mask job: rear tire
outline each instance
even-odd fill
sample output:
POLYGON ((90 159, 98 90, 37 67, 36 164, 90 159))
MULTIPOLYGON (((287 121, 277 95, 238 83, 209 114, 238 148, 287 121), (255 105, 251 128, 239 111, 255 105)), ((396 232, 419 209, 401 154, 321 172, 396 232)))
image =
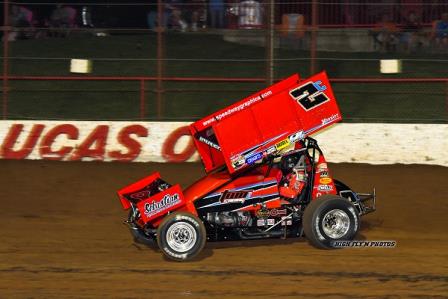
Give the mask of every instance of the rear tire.
POLYGON ((334 195, 324 195, 313 201, 306 207, 303 219, 303 224, 305 235, 310 244, 318 248, 325 249, 335 248, 333 244, 334 241, 345 241, 352 240, 358 232, 360 226, 359 215, 357 210, 353 204, 347 199, 334 195))
POLYGON ((177 261, 186 261, 193 258, 202 251, 206 241, 206 231, 203 222, 193 214, 185 212, 177 212, 166 216, 158 228, 157 233, 157 242, 164 255, 170 259, 177 261))

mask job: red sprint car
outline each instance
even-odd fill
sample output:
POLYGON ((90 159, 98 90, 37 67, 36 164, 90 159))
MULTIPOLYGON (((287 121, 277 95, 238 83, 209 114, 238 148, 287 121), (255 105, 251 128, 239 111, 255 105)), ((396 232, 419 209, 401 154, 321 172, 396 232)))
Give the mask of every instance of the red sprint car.
POLYGON ((375 194, 362 194, 354 191, 344 183, 333 178, 318 143, 311 135, 341 120, 341 115, 327 76, 324 72, 302 81, 296 74, 217 112, 191 124, 190 129, 195 145, 204 165, 207 175, 184 190, 163 180, 157 172, 118 191, 123 208, 130 210, 127 222, 134 237, 144 242, 157 242, 160 249, 168 258, 178 261, 188 260, 200 253, 207 241, 230 240, 247 240, 269 238, 306 237, 311 244, 319 248, 334 248, 334 241, 352 240, 360 228, 360 216, 375 211, 375 194))

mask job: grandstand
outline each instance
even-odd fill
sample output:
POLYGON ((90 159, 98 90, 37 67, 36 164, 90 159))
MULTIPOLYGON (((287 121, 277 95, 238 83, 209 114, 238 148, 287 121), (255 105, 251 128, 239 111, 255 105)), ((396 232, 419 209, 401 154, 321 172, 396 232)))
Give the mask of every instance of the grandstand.
MULTIPOLYGON (((1 240, 0 245, 0 298, 407 298, 446 298, 448 293, 447 179, 448 175, 448 51, 448 0, 131 0, 3 1, 0 5, 2 19, 0 121, 1 240), (339 179, 360 192, 376 190, 377 210, 353 225, 361 227, 354 243, 377 244, 393 241, 394 248, 349 248, 338 250, 318 250, 308 245, 300 231, 298 238, 208 242, 203 252, 190 262, 179 264, 163 259, 156 243, 133 240, 123 222, 127 216, 115 191, 157 171, 168 184, 178 184, 185 190, 194 183, 209 188, 206 199, 216 200, 218 186, 228 175, 218 169, 211 174, 217 179, 198 181, 205 173, 189 129, 191 123, 297 72, 303 79, 325 69, 342 115, 342 121, 313 135, 325 155, 311 156, 321 178, 310 176, 328 191, 328 180, 339 179)), ((264 195, 276 188, 269 177, 274 168, 283 168, 273 160, 266 172, 246 172, 264 184, 246 185, 242 193, 261 190, 264 195)), ((282 207, 257 214, 268 225, 269 216, 289 209, 294 220, 300 218, 301 204, 282 207)), ((253 127, 235 126, 235 135, 245 132, 243 143, 250 144, 253 127)), ((204 140, 216 146, 206 149, 214 152, 217 146, 209 129, 204 131, 204 140)), ((299 161, 296 175, 287 174, 299 182, 303 176, 299 161)), ((261 153, 235 157, 242 161, 256 156, 262 161, 261 153)), ((327 124, 328 118, 320 115, 316 123, 327 124)), ((276 145, 292 144, 293 135, 276 145)), ((146 187, 139 192, 142 196, 155 190, 146 187)), ((222 222, 239 215, 230 211, 222 222)), ((289 217, 272 225, 287 224, 289 217)), ((278 177, 278 188, 285 182, 278 177)), ((138 214, 130 213, 133 223, 138 214)), ((262 126, 273 127, 268 120, 262 126)))
POLYGON ((224 28, 211 28, 208 3, 201 1, 187 1, 177 7, 188 26, 188 30, 182 30, 162 3, 158 17, 170 16, 165 27, 148 29, 146 21, 149 12, 158 10, 157 1, 147 3, 103 2, 66 4, 78 14, 72 24, 63 28, 62 36, 53 36, 56 31, 46 20, 51 19, 54 4, 35 1, 17 5, 34 13, 30 24, 12 24, 10 18, 13 5, 3 2, 4 19, 2 51, 2 119, 38 119, 44 117, 55 119, 117 119, 192 120, 214 111, 271 82, 297 72, 305 77, 320 70, 326 70, 332 79, 347 121, 428 122, 447 122, 448 74, 448 50, 436 43, 436 24, 448 7, 445 2, 403 1, 344 1, 230 1, 225 3, 223 11, 225 18, 224 28), (71 74, 69 67, 71 59, 89 59, 93 67, 89 74, 71 74), (401 60, 402 69, 394 74, 381 74, 380 61, 385 59, 401 60), (408 33, 406 23, 410 11, 416 15, 417 31, 408 33), (381 26, 381 19, 385 14, 396 29, 390 34, 381 26), (191 12, 198 12, 198 30, 193 30, 191 12), (396 41, 385 39, 384 45, 377 39, 380 33, 387 37, 392 33, 396 41), (415 35, 416 43, 409 46, 405 36, 415 35), (421 102, 423 95, 431 105, 421 102), (367 93, 370 103, 364 102, 367 93))

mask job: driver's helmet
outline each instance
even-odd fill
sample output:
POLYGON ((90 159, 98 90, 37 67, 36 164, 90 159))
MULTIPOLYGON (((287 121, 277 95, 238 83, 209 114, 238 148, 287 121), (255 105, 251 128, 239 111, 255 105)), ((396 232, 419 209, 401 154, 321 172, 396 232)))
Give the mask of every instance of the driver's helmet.
POLYGON ((295 152, 297 153, 294 153, 283 156, 280 162, 280 168, 283 174, 285 175, 293 171, 291 170, 296 166, 299 161, 300 157, 303 154, 295 152))

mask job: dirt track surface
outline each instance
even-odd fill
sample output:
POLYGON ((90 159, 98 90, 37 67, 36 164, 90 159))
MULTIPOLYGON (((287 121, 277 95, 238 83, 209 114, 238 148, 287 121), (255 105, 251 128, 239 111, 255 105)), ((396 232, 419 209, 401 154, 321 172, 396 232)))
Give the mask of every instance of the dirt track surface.
POLYGON ((448 297, 448 195, 447 188, 448 168, 431 166, 375 166, 355 164, 331 164, 333 174, 357 190, 368 191, 376 185, 378 196, 378 211, 364 218, 358 239, 379 240, 397 240, 398 246, 394 249, 349 249, 325 251, 312 248, 302 239, 208 243, 203 253, 194 262, 180 263, 168 261, 156 249, 133 243, 127 228, 122 223, 126 214, 121 208, 115 193, 117 189, 158 169, 168 182, 180 182, 184 187, 204 174, 199 164, 148 164, 80 163, 31 161, 0 161, 1 176, 0 243, 0 298, 94 298, 98 297, 117 298, 222 298, 273 297, 277 298, 330 297, 372 298, 377 297, 448 297))

